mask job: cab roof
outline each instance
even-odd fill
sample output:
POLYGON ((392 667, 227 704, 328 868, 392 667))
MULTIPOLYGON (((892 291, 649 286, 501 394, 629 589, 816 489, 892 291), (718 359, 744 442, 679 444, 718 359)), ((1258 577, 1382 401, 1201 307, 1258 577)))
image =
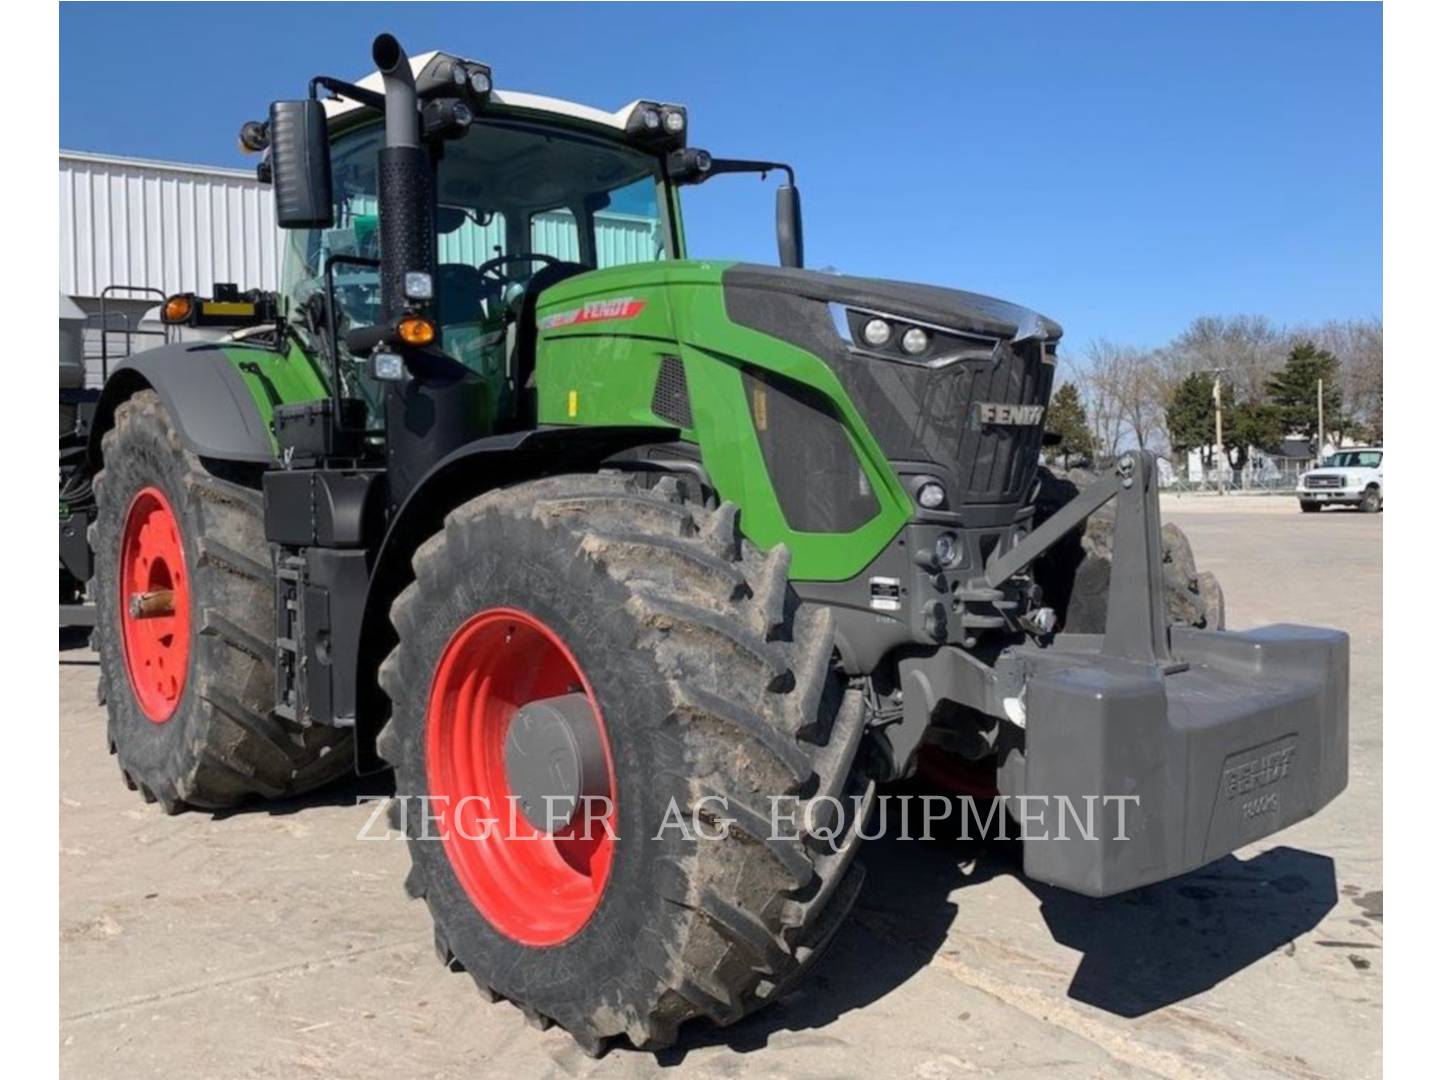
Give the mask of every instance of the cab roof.
MULTIPOLYGON (((600 127, 624 134, 632 113, 644 103, 637 99, 612 112, 557 98, 496 88, 488 95, 491 103, 505 108, 549 115, 600 127)), ((342 97, 323 101, 327 117, 343 117, 363 109, 363 104, 342 97)), ((418 78, 426 66, 436 57, 442 55, 437 49, 410 58, 411 72, 418 78)), ((383 94, 383 79, 379 72, 372 72, 356 83, 359 87, 383 94)))

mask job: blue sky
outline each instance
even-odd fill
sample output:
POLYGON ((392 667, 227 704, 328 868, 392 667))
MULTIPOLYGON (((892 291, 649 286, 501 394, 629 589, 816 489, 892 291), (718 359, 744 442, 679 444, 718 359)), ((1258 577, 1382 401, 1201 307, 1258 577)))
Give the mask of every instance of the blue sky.
MULTIPOLYGON (((443 5, 65 5, 61 4, 60 145, 68 148, 244 167, 234 133, 273 98, 302 96, 313 73, 355 78, 366 72, 371 38, 381 29, 396 33, 412 53, 439 48, 493 64, 497 84, 613 108, 640 96, 683 102, 691 107, 692 142, 719 155, 780 158, 795 164, 804 198, 808 263, 845 272, 953 285, 1028 304, 1064 323, 1071 353, 1094 337, 1158 345, 1199 314, 1261 313, 1283 323, 1381 314, 1381 17, 1379 4, 1169 5, 443 5)), ((773 262, 773 195, 753 177, 726 177, 686 194, 688 240, 694 255, 773 262)))

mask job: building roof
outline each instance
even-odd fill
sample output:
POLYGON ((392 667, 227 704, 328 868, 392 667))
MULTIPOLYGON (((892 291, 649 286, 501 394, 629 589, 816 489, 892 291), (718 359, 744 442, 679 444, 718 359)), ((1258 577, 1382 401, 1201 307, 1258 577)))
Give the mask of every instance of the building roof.
POLYGON ((122 156, 74 150, 62 149, 58 152, 60 159, 118 168, 135 167, 164 172, 170 172, 211 177, 228 177, 258 183, 254 169, 242 169, 190 163, 183 163, 133 156, 122 156))

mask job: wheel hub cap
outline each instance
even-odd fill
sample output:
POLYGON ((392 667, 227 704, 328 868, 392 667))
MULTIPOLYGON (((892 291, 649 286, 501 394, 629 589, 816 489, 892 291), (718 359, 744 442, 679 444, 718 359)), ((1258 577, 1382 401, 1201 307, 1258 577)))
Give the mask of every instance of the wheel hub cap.
POLYGON ((608 771, 594 712, 585 693, 574 693, 527 703, 517 710, 510 722, 505 748, 505 769, 509 787, 527 821, 537 830, 554 833, 569 825, 585 799, 604 796, 608 788, 608 771))
POLYGON ((190 607, 189 582, 179 527, 170 502, 161 490, 152 486, 138 491, 127 511, 120 544, 119 605, 122 644, 129 682, 142 713, 156 724, 168 722, 177 708, 186 683, 190 642, 190 607))

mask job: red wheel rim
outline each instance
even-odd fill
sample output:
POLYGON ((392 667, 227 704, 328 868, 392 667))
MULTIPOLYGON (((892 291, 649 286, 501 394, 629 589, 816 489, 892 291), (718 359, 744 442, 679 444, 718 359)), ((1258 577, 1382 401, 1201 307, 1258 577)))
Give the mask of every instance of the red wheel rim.
POLYGON ((474 615, 454 633, 443 651, 431 687, 426 720, 426 758, 432 823, 460 884, 482 915, 500 932, 524 945, 556 945, 575 935, 595 912, 604 891, 612 859, 615 806, 614 768, 603 717, 590 683, 562 638, 532 614, 513 608, 492 608, 474 615), (596 803, 588 823, 578 813, 568 828, 550 837, 533 828, 515 808, 505 766, 505 743, 511 719, 525 703, 583 691, 593 712, 604 752, 608 783, 607 804, 596 803))
POLYGON ((127 512, 120 544, 119 605, 124 655, 131 688, 144 715, 155 724, 165 723, 173 716, 185 687, 190 646, 189 581, 177 519, 165 494, 153 485, 137 492, 127 512), (171 594, 172 604, 169 613, 141 615, 131 607, 137 597, 167 591, 171 594))

